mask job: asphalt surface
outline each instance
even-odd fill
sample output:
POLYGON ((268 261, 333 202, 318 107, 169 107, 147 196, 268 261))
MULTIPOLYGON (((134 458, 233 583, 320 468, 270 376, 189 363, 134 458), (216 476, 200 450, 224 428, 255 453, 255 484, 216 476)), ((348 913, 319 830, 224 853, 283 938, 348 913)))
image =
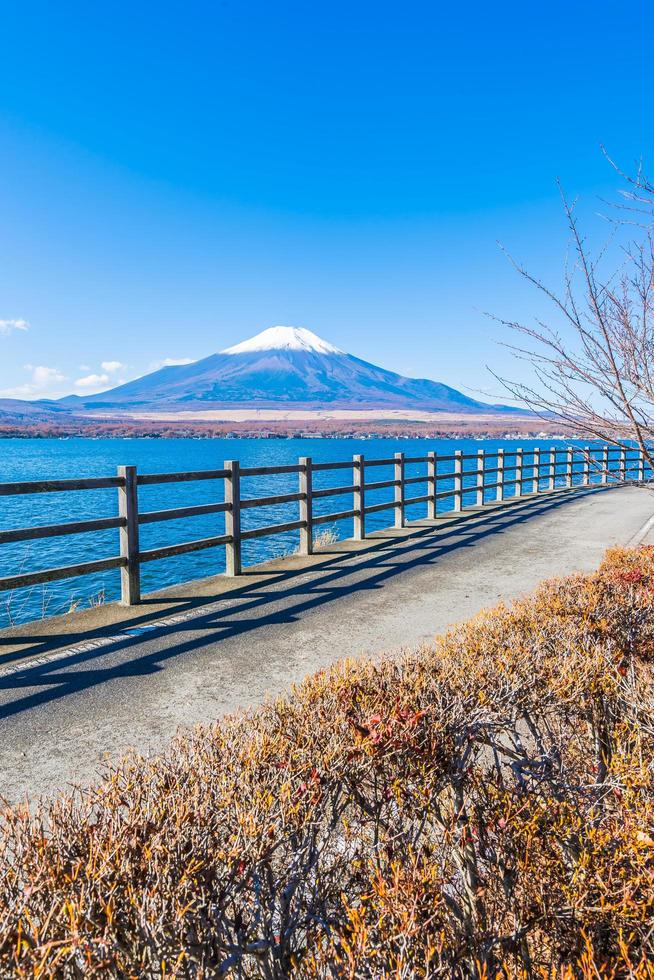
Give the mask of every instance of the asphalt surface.
POLYGON ((151 599, 135 611, 113 607, 65 618, 65 622, 35 624, 0 635, 0 794, 11 802, 93 780, 105 761, 132 748, 145 753, 159 752, 178 728, 212 720, 239 707, 257 703, 339 658, 415 646, 485 607, 528 591, 544 578, 594 568, 608 545, 632 543, 646 535, 654 514, 654 497, 646 488, 626 487, 602 491, 558 493, 469 513, 462 518, 417 523, 405 530, 376 533, 367 543, 339 542, 314 559, 282 559, 254 569, 235 585, 222 577, 151 599))

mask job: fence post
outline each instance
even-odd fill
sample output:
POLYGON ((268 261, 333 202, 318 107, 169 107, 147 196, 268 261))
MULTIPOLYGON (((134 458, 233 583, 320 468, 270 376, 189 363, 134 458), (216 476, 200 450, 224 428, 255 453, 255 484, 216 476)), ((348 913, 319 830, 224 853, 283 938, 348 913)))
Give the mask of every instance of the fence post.
POLYGON ((573 464, 574 454, 573 450, 570 446, 566 452, 566 487, 571 488, 573 484, 573 464))
POLYGON ((225 487, 224 492, 225 502, 231 506, 225 513, 225 532, 231 539, 226 545, 226 575, 231 577, 241 575, 241 531, 240 508, 240 466, 238 460, 225 461, 224 468, 229 471, 225 478, 225 487))
POLYGON ((299 502, 299 515, 303 525, 300 530, 300 555, 311 555, 313 551, 313 525, 312 502, 312 461, 310 457, 301 457, 299 461, 300 468, 299 477, 299 492, 303 495, 299 502))
POLYGON ((620 450, 619 461, 619 473, 621 482, 626 482, 626 450, 623 446, 620 450))
POLYGON ((523 448, 517 448, 516 453, 515 496, 517 497, 521 497, 523 492, 523 448))
POLYGON ((432 520, 436 519, 436 455, 433 451, 427 453, 427 519, 432 520))
POLYGON ((532 489, 532 493, 538 494, 540 490, 540 447, 536 447, 533 451, 533 460, 532 489))
POLYGON ((584 446, 584 452, 583 475, 582 480, 583 486, 590 486, 590 446, 584 446))
POLYGON ((484 506, 485 467, 485 452, 483 449, 477 451, 477 478, 476 483, 477 489, 476 502, 477 506, 484 506))
POLYGON ((454 503, 454 511, 459 513, 462 509, 462 488, 463 484, 462 477, 462 450, 456 450, 454 454, 454 495, 453 499, 454 503))
POLYGON ((556 475, 556 451, 555 447, 550 447, 549 479, 549 490, 552 491, 555 489, 556 475))
POLYGON ((134 605, 140 603, 140 567, 138 501, 137 470, 135 466, 118 466, 117 476, 125 482, 118 489, 119 516, 125 519, 125 525, 119 529, 120 545, 120 555, 127 560, 127 565, 120 568, 121 582, 121 605, 134 605))
POLYGON ((637 479, 639 483, 644 483, 645 477, 645 456, 643 451, 639 449, 638 458, 638 468, 637 479))
POLYGON ((602 461, 601 465, 602 469, 601 480, 602 484, 607 484, 608 480, 609 454, 609 449, 608 445, 604 445, 602 453, 602 461))
POLYGON ((394 511, 395 515, 395 528, 403 528, 405 525, 405 485, 404 481, 405 477, 404 453, 395 453, 394 476, 396 483, 394 488, 395 494, 395 507, 394 511))
POLYGON ((365 460, 363 455, 353 455, 353 482, 356 488, 353 495, 353 509, 355 510, 354 521, 354 540, 364 540, 366 535, 365 528, 365 460))
POLYGON ((500 501, 504 500, 504 449, 499 449, 497 453, 497 478, 496 499, 500 501))

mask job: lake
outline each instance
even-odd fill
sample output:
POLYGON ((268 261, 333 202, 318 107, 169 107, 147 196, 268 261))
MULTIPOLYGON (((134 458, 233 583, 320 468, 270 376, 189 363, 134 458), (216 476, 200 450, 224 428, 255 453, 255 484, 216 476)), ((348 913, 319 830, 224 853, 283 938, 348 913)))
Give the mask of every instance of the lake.
MULTIPOLYGON (((225 460, 238 459, 242 466, 265 466, 295 463, 303 455, 319 462, 346 460, 359 453, 369 458, 386 458, 400 451, 417 457, 433 450, 444 457, 457 449, 470 454, 481 448, 491 453, 502 446, 510 453, 518 446, 548 448, 553 440, 533 441, 375 439, 102 439, 75 438, 69 439, 0 439, 0 482, 48 480, 116 475, 117 465, 136 465, 141 473, 186 471, 221 468, 225 460)), ((111 571, 0 594, 0 626, 29 621, 119 597, 119 571, 111 571)), ((0 509, 0 530, 112 516, 117 514, 116 489, 3 497, 0 509)), ((0 546, 0 577, 118 555, 118 530, 111 530, 0 546)), ((145 564, 142 568, 142 587, 145 592, 224 571, 224 548, 216 548, 145 564)), ((223 481, 204 481, 143 487, 138 491, 141 512, 223 500, 223 481)), ((141 547, 145 549, 224 533, 224 514, 210 515, 142 526, 141 547)), ((245 566, 297 550, 299 531, 243 542, 243 559, 245 566)), ((243 497, 258 497, 297 491, 297 473, 245 479, 242 488, 243 497)), ((244 529, 297 519, 297 503, 245 510, 241 515, 244 529)), ((324 514, 350 509, 352 497, 335 496, 315 500, 313 513, 324 514)), ((348 469, 314 474, 314 487, 333 487, 352 483, 348 469)), ((391 524, 392 510, 367 516, 367 529, 374 530, 391 524)), ((351 519, 324 525, 341 538, 352 535, 351 519)), ((389 499, 393 488, 367 493, 366 502, 371 504, 389 499)), ((425 516, 425 503, 407 507, 408 520, 425 516)), ((377 468, 369 479, 380 481, 392 478, 392 468, 377 468)), ((426 493, 425 485, 407 487, 407 497, 426 493)), ((407 467, 407 476, 424 473, 424 467, 407 467)), ((440 511, 452 508, 452 500, 439 501, 440 511)), ((451 462, 440 465, 440 472, 451 472, 451 462)), ((452 481, 442 481, 438 489, 447 489, 452 481)))

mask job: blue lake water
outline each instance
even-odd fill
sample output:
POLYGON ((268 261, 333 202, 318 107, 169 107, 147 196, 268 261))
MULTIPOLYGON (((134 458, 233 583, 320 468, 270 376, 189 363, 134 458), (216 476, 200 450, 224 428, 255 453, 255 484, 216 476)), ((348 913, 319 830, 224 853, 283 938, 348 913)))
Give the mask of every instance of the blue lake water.
MULTIPOLYGON (((400 451, 415 457, 432 450, 444 457, 459 449, 468 454, 483 448, 489 455, 500 447, 513 454, 517 446, 549 448, 553 441, 503 441, 387 439, 78 439, 0 439, 0 482, 48 480, 116 475, 117 465, 136 465, 140 474, 222 468, 225 459, 238 459, 242 466, 267 466, 294 463, 303 455, 322 462, 350 459, 356 453, 371 458, 386 458, 400 451)), ((97 601, 112 601, 119 597, 119 571, 111 571, 0 594, 0 626, 51 616, 97 601)), ((117 515, 116 489, 0 497, 0 530, 117 515)), ((118 530, 112 530, 12 544, 0 544, 0 577, 118 555, 118 530)), ((142 566, 142 587, 145 592, 224 571, 224 548, 215 548, 149 563, 142 566)), ((223 480, 140 487, 139 510, 151 511, 223 500, 223 480)), ((139 531, 143 550, 224 533, 224 517, 222 513, 145 525, 139 531)), ((243 542, 243 562, 248 565, 297 550, 299 531, 243 542)), ((297 491, 297 473, 243 479, 243 497, 258 497, 297 491)), ((243 529, 297 520, 297 502, 242 511, 243 529)), ((351 509, 352 495, 321 498, 314 502, 314 515, 351 509)), ((348 469, 314 474, 314 488, 352 484, 352 473, 348 469)), ((392 523, 392 510, 367 516, 367 528, 372 531, 392 523)), ((341 538, 352 535, 352 519, 325 524, 341 538)), ((375 468, 366 478, 372 481, 392 479, 392 466, 375 468)), ((391 499, 392 488, 367 493, 367 505, 391 499)), ((426 503, 407 506, 407 519, 425 517, 426 503)), ((415 484, 407 488, 407 497, 426 494, 426 485, 415 484)), ((425 474, 425 466, 407 465, 407 477, 425 474)), ((441 512, 452 508, 452 500, 442 500, 438 505, 441 512)), ((439 472, 451 473, 452 463, 440 463, 439 472)), ((437 490, 450 489, 453 481, 441 481, 437 490)), ((463 503, 475 502, 472 489, 463 503)), ((470 476, 463 484, 472 487, 475 478, 470 476)), ((476 469, 473 459, 463 469, 476 469)), ((495 482, 495 475, 488 476, 487 483, 495 482)))

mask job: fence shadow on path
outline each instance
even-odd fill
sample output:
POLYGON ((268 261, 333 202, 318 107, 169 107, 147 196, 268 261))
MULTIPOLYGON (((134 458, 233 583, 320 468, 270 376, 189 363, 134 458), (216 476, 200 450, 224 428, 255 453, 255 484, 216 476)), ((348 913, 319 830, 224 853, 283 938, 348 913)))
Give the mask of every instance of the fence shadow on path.
MULTIPOLYGON (((164 670, 170 661, 242 634, 299 621, 306 612, 359 592, 382 589, 386 583, 409 570, 432 565, 448 554, 476 546, 480 541, 503 533, 581 499, 613 488, 592 487, 520 500, 482 510, 470 510, 440 525, 422 520, 412 523, 400 537, 383 531, 366 540, 367 548, 357 553, 335 546, 320 564, 311 567, 270 573, 269 580, 261 584, 261 573, 254 568, 244 570, 242 586, 230 593, 181 598, 170 605, 162 616, 167 620, 179 616, 179 623, 156 626, 162 618, 161 599, 143 599, 143 615, 98 630, 83 632, 66 631, 66 650, 61 653, 62 637, 35 632, 20 638, 26 645, 19 656, 41 658, 32 663, 22 658, 19 666, 0 674, 0 719, 5 719, 35 707, 88 690, 118 678, 143 676, 164 670), (99 645, 81 650, 71 648, 95 642, 99 645), (149 614, 146 607, 156 603, 157 611, 149 614), (248 584, 247 576, 256 576, 259 581, 248 584)), ((15 653, 0 658, 0 670, 9 658, 17 659, 15 653)))

